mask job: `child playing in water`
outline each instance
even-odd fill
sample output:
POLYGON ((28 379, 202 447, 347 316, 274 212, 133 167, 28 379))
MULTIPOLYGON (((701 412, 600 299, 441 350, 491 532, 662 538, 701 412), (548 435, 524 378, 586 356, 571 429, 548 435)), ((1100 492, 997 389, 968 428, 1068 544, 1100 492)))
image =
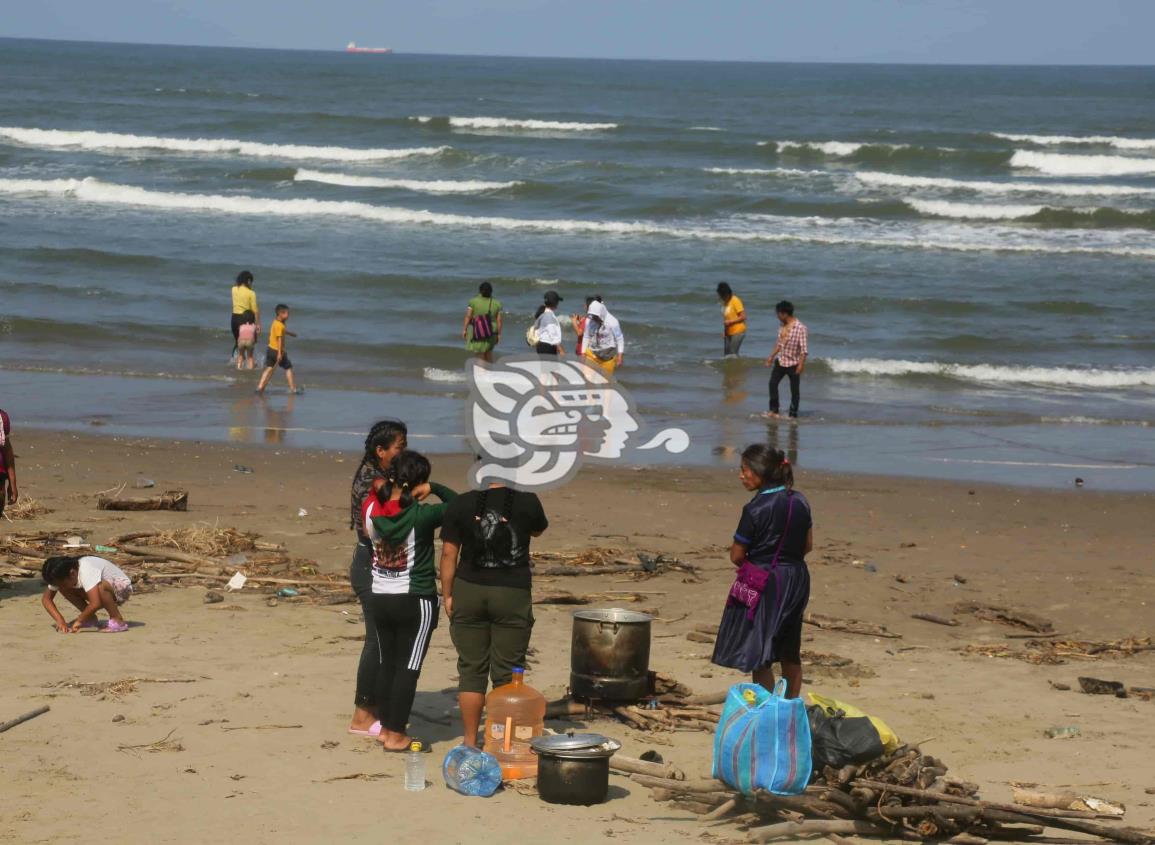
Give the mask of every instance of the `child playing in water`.
POLYGON ((285 337, 296 337, 295 333, 287 331, 286 326, 289 315, 289 306, 279 303, 275 308, 276 318, 271 326, 265 362, 265 368, 260 379, 256 392, 262 395, 276 368, 279 365, 285 372, 290 392, 295 394, 299 392, 295 385, 292 364, 287 353, 285 342, 285 337))
POLYGON ((246 368, 250 370, 254 369, 254 351, 257 329, 254 312, 247 310, 242 314, 242 323, 238 328, 236 369, 246 368))
POLYGON ((98 628, 96 613, 103 608, 110 617, 104 631, 112 633, 128 631, 119 607, 133 594, 131 580, 119 567, 104 558, 89 556, 59 556, 47 558, 42 568, 42 579, 46 585, 41 604, 54 620, 57 630, 63 633, 75 633, 84 628, 98 628), (62 594, 81 612, 70 625, 57 609, 55 601, 57 592, 62 594))

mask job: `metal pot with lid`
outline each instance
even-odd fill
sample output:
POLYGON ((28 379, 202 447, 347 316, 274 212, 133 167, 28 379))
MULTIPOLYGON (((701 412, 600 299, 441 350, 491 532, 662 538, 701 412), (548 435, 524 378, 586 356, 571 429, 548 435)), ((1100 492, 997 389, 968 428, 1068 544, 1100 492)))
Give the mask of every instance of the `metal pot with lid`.
POLYGON ((613 754, 621 748, 621 743, 598 734, 588 733, 575 733, 536 737, 530 742, 531 748, 539 757, 537 786, 539 794, 544 801, 557 804, 588 805, 603 803, 607 799, 609 779, 609 761, 613 754))
POLYGON ((650 691, 649 664, 652 618, 645 613, 611 607, 603 610, 582 610, 574 612, 571 645, 571 672, 570 685, 572 694, 580 698, 596 700, 632 701, 645 697, 650 691))

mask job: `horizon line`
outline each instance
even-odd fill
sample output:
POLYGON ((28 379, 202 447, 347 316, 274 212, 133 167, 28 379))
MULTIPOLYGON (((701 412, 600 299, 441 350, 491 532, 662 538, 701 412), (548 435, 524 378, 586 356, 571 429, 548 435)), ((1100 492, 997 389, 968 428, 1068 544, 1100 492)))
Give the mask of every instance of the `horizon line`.
MULTIPOLYGON (((519 59, 572 61, 647 62, 733 64, 883 66, 936 67, 1043 68, 1122 68, 1151 69, 1155 64, 1074 62, 1062 63, 1008 62, 1003 61, 981 62, 966 61, 934 62, 907 60, 773 59, 735 59, 601 56, 514 54, 497 53, 407 52, 389 48, 392 56, 506 59, 519 59)), ((161 47, 194 49, 257 50, 281 52, 304 52, 324 54, 346 53, 346 47, 340 46, 331 48, 252 45, 99 40, 34 36, 6 35, 0 34, 0 41, 25 41, 73 44, 143 47, 161 47)))

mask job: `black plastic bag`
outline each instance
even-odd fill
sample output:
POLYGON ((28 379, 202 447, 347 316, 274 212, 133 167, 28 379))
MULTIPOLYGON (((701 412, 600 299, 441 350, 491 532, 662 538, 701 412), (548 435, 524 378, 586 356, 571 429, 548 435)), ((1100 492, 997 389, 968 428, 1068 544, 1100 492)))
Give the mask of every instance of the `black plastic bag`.
POLYGON ((826 765, 836 769, 852 763, 862 763, 875 759, 883 754, 884 746, 878 731, 868 717, 851 718, 840 714, 829 716, 819 706, 809 706, 807 710, 811 729, 813 766, 816 772, 821 772, 826 765))

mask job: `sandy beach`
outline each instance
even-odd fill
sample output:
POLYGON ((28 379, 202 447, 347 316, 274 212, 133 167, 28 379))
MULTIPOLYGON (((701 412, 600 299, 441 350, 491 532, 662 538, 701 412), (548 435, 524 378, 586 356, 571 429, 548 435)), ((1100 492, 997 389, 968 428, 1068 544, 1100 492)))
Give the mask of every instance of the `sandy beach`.
MULTIPOLYGON (((454 704, 456 665, 445 619, 437 630, 419 688, 412 729, 434 743, 424 793, 402 791, 402 758, 346 733, 362 632, 356 604, 266 603, 268 594, 247 588, 216 605, 203 604, 204 588, 170 586, 132 597, 124 614, 136 626, 124 636, 57 635, 39 603, 40 579, 8 578, 0 592, 0 627, 5 683, 0 686, 0 722, 47 703, 52 711, 0 735, 0 842, 55 842, 97 829, 101 838, 128 843, 381 841, 476 842, 479 836, 557 843, 611 838, 628 842, 727 841, 741 837, 733 828, 707 829, 692 815, 652 801, 648 790, 613 774, 609 802, 590 808, 552 806, 510 789, 490 799, 464 798, 443 787, 439 762, 460 734, 454 704), (98 693, 76 686, 132 678, 176 680, 180 683, 141 681, 130 691, 98 693)), ((906 741, 919 741, 992 800, 1009 800, 1012 782, 1064 787, 1125 803, 1130 825, 1155 827, 1155 765, 1149 751, 1155 701, 1081 694, 1076 678, 1085 675, 1155 688, 1155 652, 1043 664, 961 651, 969 645, 1024 651, 1016 629, 955 611, 961 601, 1003 606, 1044 616, 1065 639, 1104 641, 1155 635, 1155 576, 1150 545, 1155 495, 1059 491, 806 472, 797 476, 815 512, 811 612, 883 625, 898 638, 864 636, 805 626, 803 650, 853 660, 837 671, 806 665, 804 689, 835 695, 885 719, 906 741), (1046 739, 1046 728, 1079 725, 1078 738, 1046 739), (912 619, 919 612, 957 618, 956 628, 912 619)), ((348 485, 358 454, 91 436, 20 430, 17 436, 21 491, 52 510, 36 519, 0 522, 0 533, 67 532, 100 544, 121 533, 206 523, 253 532, 332 573, 347 570, 354 541, 348 527, 348 485), (188 513, 97 511, 94 494, 140 477, 190 492, 188 513)), ((651 666, 702 692, 721 690, 741 677, 709 664, 710 646, 685 639, 694 626, 717 622, 733 571, 724 554, 746 496, 732 471, 623 468, 584 471, 572 485, 541 496, 552 525, 534 551, 573 552, 598 547, 671 554, 700 568, 700 582, 675 572, 636 582, 617 575, 537 580, 535 588, 595 592, 629 590, 646 594, 634 607, 656 615, 651 666)), ((553 699, 566 693, 571 607, 539 606, 527 681, 553 699)), ((591 728, 622 741, 631 757, 653 747, 692 776, 709 774, 711 735, 703 732, 644 734, 613 721, 594 721, 591 728)), ((434 458, 434 479, 463 487, 465 459, 434 458)))

